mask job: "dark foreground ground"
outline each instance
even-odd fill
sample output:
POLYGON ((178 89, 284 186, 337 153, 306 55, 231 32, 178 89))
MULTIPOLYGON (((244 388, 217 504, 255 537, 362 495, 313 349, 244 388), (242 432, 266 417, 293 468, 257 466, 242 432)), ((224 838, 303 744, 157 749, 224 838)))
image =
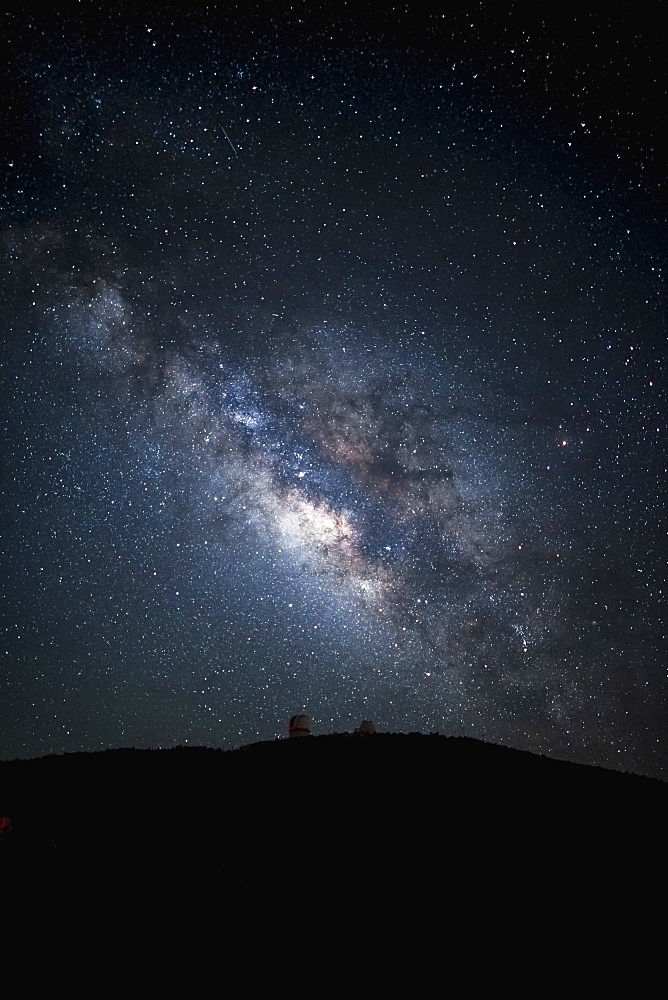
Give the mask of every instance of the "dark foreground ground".
POLYGON ((180 882, 221 902, 273 899, 277 913, 303 914, 336 904, 373 912, 387 903, 405 914, 427 908, 458 914, 458 919, 522 918, 527 923, 548 919, 559 922, 643 919, 657 906, 664 908, 668 785, 652 779, 564 762, 470 740, 437 736, 376 734, 320 736, 258 744, 232 752, 202 748, 162 750, 121 750, 0 763, 0 814, 11 817, 12 830, 1 839, 0 868, 15 880, 62 878, 69 885, 113 874, 135 887, 145 877, 180 882))

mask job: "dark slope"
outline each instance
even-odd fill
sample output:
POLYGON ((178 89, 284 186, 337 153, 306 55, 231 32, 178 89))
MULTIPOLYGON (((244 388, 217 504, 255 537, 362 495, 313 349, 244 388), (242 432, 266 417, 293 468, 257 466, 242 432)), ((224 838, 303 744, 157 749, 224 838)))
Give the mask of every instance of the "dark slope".
POLYGON ((231 752, 201 748, 154 751, 124 750, 0 763, 0 812, 12 817, 13 829, 1 852, 3 866, 16 872, 65 866, 69 874, 92 873, 119 864, 123 871, 155 869, 193 873, 229 893, 306 893, 309 902, 411 898, 418 903, 451 904, 472 913, 490 905, 500 912, 572 919, 574 914, 594 916, 624 910, 648 911, 661 890, 668 786, 657 780, 554 760, 471 740, 435 736, 378 734, 371 736, 335 735, 259 744, 231 752))

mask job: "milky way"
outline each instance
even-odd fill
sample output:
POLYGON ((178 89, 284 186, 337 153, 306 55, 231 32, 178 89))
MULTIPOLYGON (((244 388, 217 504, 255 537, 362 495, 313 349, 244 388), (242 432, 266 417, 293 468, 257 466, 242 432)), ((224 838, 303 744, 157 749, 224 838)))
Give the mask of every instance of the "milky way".
POLYGON ((516 17, 499 32, 458 14, 453 27, 428 17, 408 45, 401 13, 377 34, 322 14, 322 20, 255 8, 249 20, 230 12, 186 28, 158 15, 123 24, 125 50, 113 43, 122 22, 14 19, 10 88, 14 118, 1 235, 6 261, 3 419, 9 448, 4 484, 5 757, 111 746, 236 745, 281 734, 291 713, 307 711, 320 731, 348 729, 369 716, 382 728, 466 734, 584 761, 662 774, 661 722, 665 689, 660 621, 665 596, 658 528, 663 447, 658 241, 654 226, 658 184, 649 132, 638 129, 631 152, 622 142, 624 72, 606 95, 602 59, 585 87, 571 72, 587 59, 565 22, 539 23, 535 41, 516 17))

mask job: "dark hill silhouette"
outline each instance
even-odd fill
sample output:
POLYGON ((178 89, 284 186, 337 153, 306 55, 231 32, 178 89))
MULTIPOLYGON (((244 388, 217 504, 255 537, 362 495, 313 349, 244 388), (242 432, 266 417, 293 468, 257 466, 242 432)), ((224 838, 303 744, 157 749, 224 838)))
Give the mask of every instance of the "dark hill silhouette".
POLYGON ((415 734, 334 735, 255 744, 235 751, 181 747, 169 750, 118 750, 0 763, 0 813, 11 817, 13 828, 0 850, 0 864, 16 873, 66 867, 70 877, 118 866, 125 871, 149 867, 204 873, 211 884, 224 884, 227 892, 267 892, 283 902, 282 893, 301 885, 310 905, 365 896, 375 903, 388 895, 437 904, 446 901, 471 914, 491 904, 501 913, 564 915, 645 911, 661 891, 668 786, 654 779, 561 761, 467 739, 415 734))

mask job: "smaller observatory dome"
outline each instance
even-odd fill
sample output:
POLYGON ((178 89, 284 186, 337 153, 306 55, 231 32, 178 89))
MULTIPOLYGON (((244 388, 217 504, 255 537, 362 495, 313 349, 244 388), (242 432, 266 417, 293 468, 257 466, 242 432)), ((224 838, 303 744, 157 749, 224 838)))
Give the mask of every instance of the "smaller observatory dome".
POLYGON ((360 723, 359 727, 355 731, 356 733, 361 734, 372 734, 376 733, 376 728, 374 722, 370 720, 365 720, 360 723))

